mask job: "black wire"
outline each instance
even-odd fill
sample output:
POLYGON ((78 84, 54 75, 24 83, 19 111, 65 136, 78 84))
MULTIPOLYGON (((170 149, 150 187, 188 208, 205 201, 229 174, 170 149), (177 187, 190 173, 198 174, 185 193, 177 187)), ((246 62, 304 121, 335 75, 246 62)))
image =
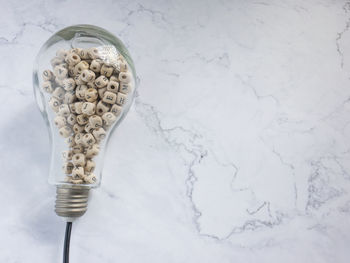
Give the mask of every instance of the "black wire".
POLYGON ((63 258, 63 263, 69 263, 69 253, 70 241, 72 225, 72 222, 67 222, 66 226, 65 237, 64 243, 63 258))

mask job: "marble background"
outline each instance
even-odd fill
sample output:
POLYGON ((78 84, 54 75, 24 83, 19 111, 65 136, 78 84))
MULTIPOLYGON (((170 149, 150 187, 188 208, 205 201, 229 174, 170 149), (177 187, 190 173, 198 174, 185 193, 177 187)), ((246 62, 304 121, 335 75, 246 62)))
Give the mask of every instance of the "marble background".
POLYGON ((34 57, 43 43, 50 35, 68 25, 86 23, 102 26, 123 40, 133 56, 140 81, 138 96, 129 114, 112 139, 106 158, 102 187, 94 191, 86 215, 74 224, 71 245, 71 262, 144 262, 161 263, 201 262, 205 263, 252 262, 349 262, 350 224, 350 2, 329 0, 247 1, 136 1, 132 0, 110 1, 0 1, 0 73, 0 112, 0 163, 2 168, 0 202, 0 262, 61 262, 64 228, 64 223, 53 211, 55 188, 47 184, 49 144, 47 131, 34 101, 31 76, 34 57))

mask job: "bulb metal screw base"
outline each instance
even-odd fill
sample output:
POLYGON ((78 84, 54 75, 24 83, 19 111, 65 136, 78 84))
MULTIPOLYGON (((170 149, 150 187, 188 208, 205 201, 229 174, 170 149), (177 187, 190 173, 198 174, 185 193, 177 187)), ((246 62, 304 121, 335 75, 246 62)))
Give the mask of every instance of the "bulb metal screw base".
POLYGON ((58 185, 56 191, 56 198, 55 211, 57 215, 62 217, 69 218, 74 218, 81 217, 87 211, 89 191, 91 189, 83 186, 62 185, 58 185))

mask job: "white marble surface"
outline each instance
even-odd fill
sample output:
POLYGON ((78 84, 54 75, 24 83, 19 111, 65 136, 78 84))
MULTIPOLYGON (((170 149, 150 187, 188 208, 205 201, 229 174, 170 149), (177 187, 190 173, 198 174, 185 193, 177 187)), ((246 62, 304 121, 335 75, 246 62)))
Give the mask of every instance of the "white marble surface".
POLYGON ((61 262, 64 224, 54 213, 54 187, 47 184, 49 144, 47 132, 32 95, 31 75, 33 60, 43 42, 54 32, 68 25, 86 23, 102 26, 118 36, 126 43, 134 59, 140 82, 138 97, 129 114, 113 138, 106 159, 105 174, 101 188, 94 191, 86 215, 74 224, 71 245, 71 262, 143 262, 162 263, 201 262, 205 263, 252 262, 349 262, 350 230, 350 24, 350 2, 325 0, 253 1, 99 1, 10 1, 1 0, 0 47, 1 96, 0 141, 1 186, 0 203, 0 262, 61 262))

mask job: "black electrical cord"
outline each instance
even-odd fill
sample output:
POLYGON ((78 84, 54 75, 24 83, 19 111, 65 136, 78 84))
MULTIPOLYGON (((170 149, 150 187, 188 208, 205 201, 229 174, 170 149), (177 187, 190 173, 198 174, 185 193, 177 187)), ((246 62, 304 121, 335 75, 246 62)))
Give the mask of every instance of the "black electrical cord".
POLYGON ((70 241, 72 226, 72 222, 67 222, 66 226, 65 235, 64 245, 63 256, 63 263, 69 263, 69 253, 70 241))

